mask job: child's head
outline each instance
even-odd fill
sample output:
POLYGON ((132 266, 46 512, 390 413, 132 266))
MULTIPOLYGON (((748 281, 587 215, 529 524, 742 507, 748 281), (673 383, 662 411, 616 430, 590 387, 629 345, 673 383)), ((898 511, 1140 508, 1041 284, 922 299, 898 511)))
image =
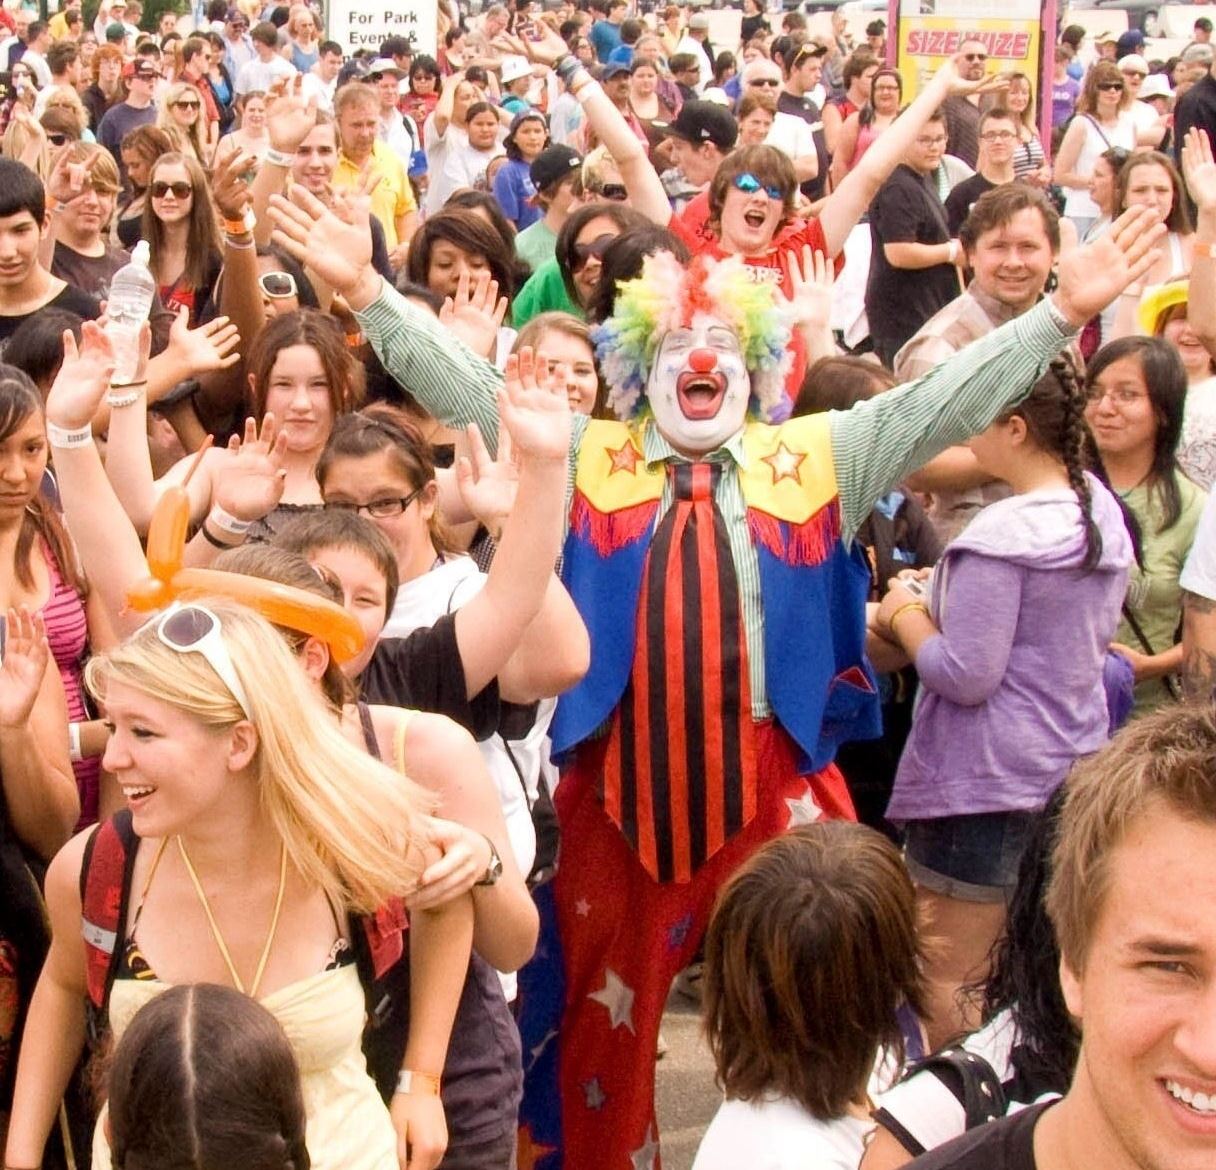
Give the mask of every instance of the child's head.
POLYGON ((305 1113, 298 1066, 287 1038, 274 1017, 254 1000, 234 990, 211 984, 175 986, 149 1002, 136 1014, 116 1050, 110 1075, 108 1126, 115 1170, 166 1170, 186 1163, 201 1170, 223 1170, 237 1166, 250 1170, 309 1170, 311 1162, 305 1144, 305 1113))
POLYGON ((797 1102, 823 1121, 841 1116, 862 1094, 881 1048, 902 1056, 902 1039, 896 1014, 904 1004, 919 1012, 922 996, 914 890, 896 848, 881 834, 852 822, 824 822, 798 828, 768 843, 737 872, 719 896, 705 939, 704 1020, 719 1079, 728 1098, 754 1100, 772 1092, 797 1102))

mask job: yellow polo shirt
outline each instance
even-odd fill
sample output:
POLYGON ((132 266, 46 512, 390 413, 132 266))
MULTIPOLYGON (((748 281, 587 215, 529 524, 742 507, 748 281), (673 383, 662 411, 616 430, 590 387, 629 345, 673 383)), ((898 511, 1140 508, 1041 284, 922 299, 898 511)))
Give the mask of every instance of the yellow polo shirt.
MULTIPOLYGON (((376 141, 370 163, 373 173, 382 176, 371 196, 371 212, 381 223, 384 229, 387 247, 391 251, 399 242, 396 229, 396 218, 417 210, 417 204, 404 167, 395 153, 384 143, 376 141)), ((350 189, 358 185, 361 175, 360 169, 341 151, 332 181, 335 191, 350 189)))

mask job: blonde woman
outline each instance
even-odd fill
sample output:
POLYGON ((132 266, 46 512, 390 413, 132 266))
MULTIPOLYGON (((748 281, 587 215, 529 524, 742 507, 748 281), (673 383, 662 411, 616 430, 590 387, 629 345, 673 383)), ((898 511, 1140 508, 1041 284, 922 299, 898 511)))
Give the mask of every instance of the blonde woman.
MULTIPOLYGON (((88 112, 80 96, 73 88, 60 86, 47 91, 46 99, 41 108, 40 113, 43 117, 51 111, 57 111, 70 117, 76 129, 72 139, 94 144, 96 140, 89 128, 89 117, 88 112)), ((56 145, 54 138, 50 138, 52 146, 56 145)), ((43 121, 44 129, 49 124, 43 121)))
POLYGON ((290 39, 290 61, 300 73, 307 74, 319 60, 319 30, 317 18, 312 9, 306 3, 291 6, 287 28, 290 39))
POLYGON ((46 132, 27 106, 19 101, 13 106, 11 119, 0 143, 0 156, 20 162, 31 170, 45 183, 50 173, 51 151, 46 132))
POLYGON ((193 84, 179 82, 168 86, 158 113, 156 123, 157 127, 167 133, 180 153, 192 157, 201 165, 207 167, 209 158, 206 125, 202 108, 202 100, 197 88, 193 84))

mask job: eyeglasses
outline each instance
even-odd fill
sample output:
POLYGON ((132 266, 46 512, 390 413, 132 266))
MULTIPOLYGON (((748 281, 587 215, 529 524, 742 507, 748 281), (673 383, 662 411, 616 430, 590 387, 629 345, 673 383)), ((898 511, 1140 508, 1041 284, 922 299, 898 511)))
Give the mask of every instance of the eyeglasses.
POLYGON ((599 193, 606 200, 617 202, 624 202, 628 197, 628 192, 626 188, 623 184, 610 183, 602 186, 599 193))
POLYGON ((194 100, 180 100, 172 103, 176 108, 191 109, 197 109, 201 108, 201 102, 194 100))
POLYGON ((183 200, 192 194, 193 188, 191 183, 180 181, 172 183, 158 180, 150 184, 150 192, 153 198, 162 199, 171 193, 175 199, 183 200))
POLYGON ((219 618, 209 609, 197 604, 181 605, 174 603, 158 621, 156 632, 160 642, 179 653, 200 653, 227 688, 240 707, 246 718, 252 719, 250 702, 237 674, 232 658, 223 638, 219 618))
POLYGON ((779 79, 769 78, 757 78, 749 81, 747 85, 755 87, 779 87, 780 83, 779 79))
POLYGON ((425 489, 426 485, 422 485, 405 497, 393 497, 377 499, 364 504, 333 501, 326 501, 325 508, 358 514, 363 513, 374 519, 391 518, 402 514, 425 489))
POLYGON ((1116 387, 1106 391, 1096 384, 1086 388, 1085 394, 1087 402, 1092 405, 1100 404, 1107 397, 1115 407, 1120 408, 1132 406, 1148 397, 1146 393, 1126 387, 1116 387))
POLYGON ((964 54, 964 60, 971 61, 985 62, 987 59, 987 54, 982 52, 983 53, 972 53, 964 54))
POLYGON ((739 191, 747 195, 755 194, 762 190, 771 199, 778 201, 784 201, 784 193, 779 186, 762 184, 756 176, 749 172, 743 172, 735 177, 732 184, 739 191))
POLYGON ((1018 136, 1012 131, 987 131, 980 134, 981 140, 987 142, 996 142, 1009 141, 1014 139, 1018 136))
POLYGON ((298 288, 295 279, 290 273, 281 271, 274 271, 261 274, 258 278, 259 287, 265 296, 272 299, 284 299, 298 296, 298 288))
POLYGON ((1125 88, 1124 82, 1115 82, 1102 83, 1098 84, 1097 89, 1104 92, 1123 92, 1125 88))
POLYGON ((607 248, 617 237, 613 234, 604 234, 587 243, 581 244, 575 243, 573 247, 572 271, 578 272, 585 268, 591 259, 600 259, 607 248))

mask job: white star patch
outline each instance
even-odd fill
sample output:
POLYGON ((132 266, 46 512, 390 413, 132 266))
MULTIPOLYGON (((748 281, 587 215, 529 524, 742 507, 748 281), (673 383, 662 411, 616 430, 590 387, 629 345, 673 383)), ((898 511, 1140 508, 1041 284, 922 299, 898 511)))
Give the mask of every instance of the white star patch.
POLYGON ((632 1152, 630 1156, 635 1170, 654 1170, 659 1152, 659 1145, 656 1140, 654 1130, 651 1126, 647 1132, 647 1136, 645 1144, 637 1150, 632 1152))
POLYGON ((575 904, 575 910, 577 915, 584 918, 588 917, 591 909, 590 904, 586 899, 579 899, 575 904))
POLYGON ((809 786, 807 790, 799 799, 785 798, 785 802, 789 811, 789 818, 787 824, 788 829, 817 822, 823 816, 822 811, 815 802, 809 786))
POLYGON ((635 992, 627 986, 613 970, 605 967, 605 986, 600 990, 589 994, 589 998, 603 1005, 610 1013, 611 1028, 626 1027, 631 1033, 636 1034, 632 1018, 632 1010, 635 992))
POLYGON ((594 1077, 582 1084, 587 1108, 593 1111, 600 1111, 606 1102, 607 1096, 603 1090, 598 1077, 594 1077))

